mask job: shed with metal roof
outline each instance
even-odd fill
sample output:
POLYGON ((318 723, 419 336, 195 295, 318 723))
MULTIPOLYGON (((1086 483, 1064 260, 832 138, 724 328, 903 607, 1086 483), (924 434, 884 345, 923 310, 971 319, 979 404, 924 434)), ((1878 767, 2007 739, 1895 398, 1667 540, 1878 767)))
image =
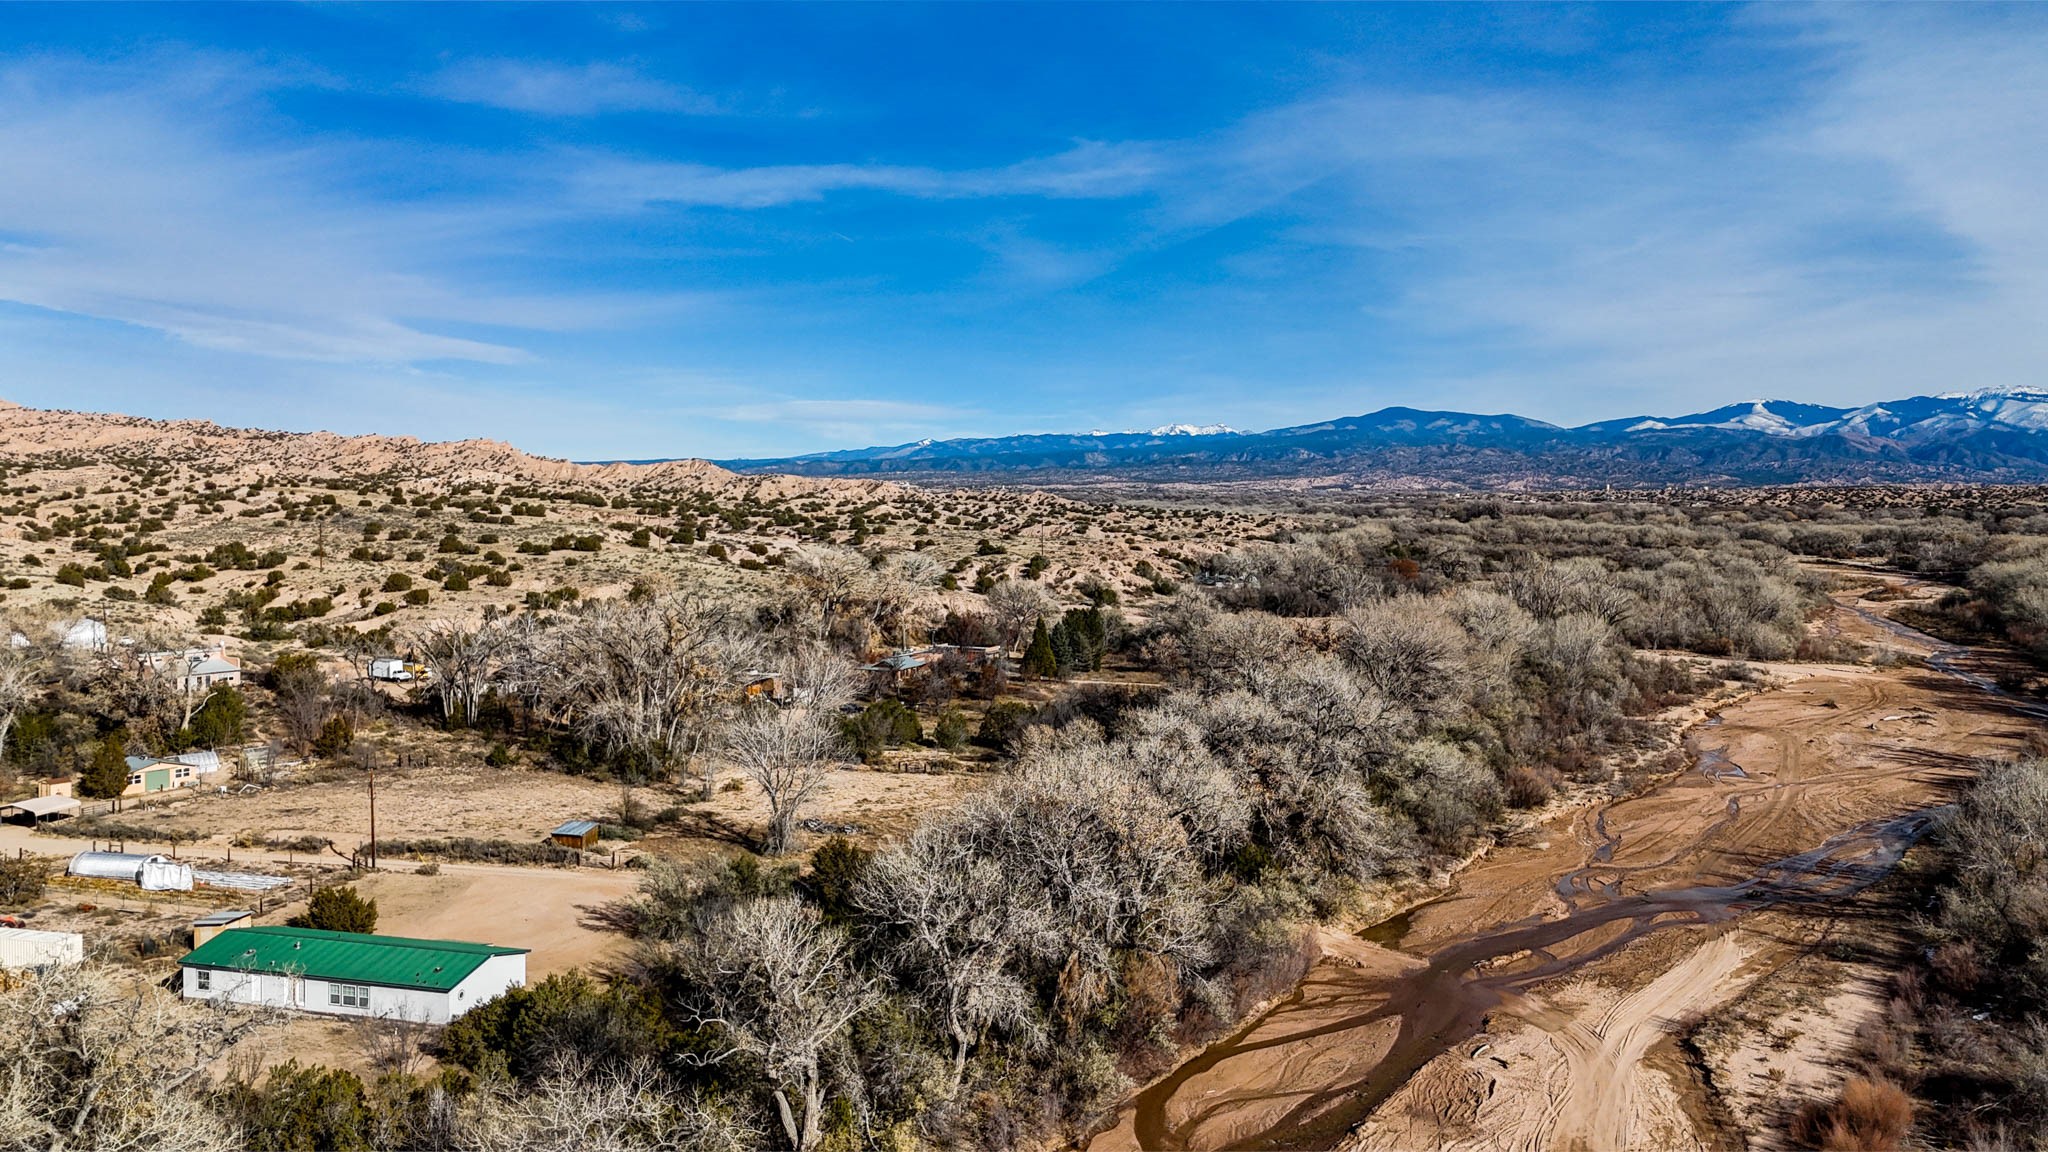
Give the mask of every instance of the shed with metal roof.
POLYGON ((233 1003, 289 1008, 331 1015, 385 1018, 441 1024, 525 981, 525 949, 458 941, 408 938, 275 926, 225 928, 180 960, 183 995, 196 999, 223 999, 233 1003))
POLYGON ((597 822, 589 820, 572 820, 562 824, 549 834, 549 838, 558 845, 580 850, 595 849, 601 835, 601 827, 597 822))

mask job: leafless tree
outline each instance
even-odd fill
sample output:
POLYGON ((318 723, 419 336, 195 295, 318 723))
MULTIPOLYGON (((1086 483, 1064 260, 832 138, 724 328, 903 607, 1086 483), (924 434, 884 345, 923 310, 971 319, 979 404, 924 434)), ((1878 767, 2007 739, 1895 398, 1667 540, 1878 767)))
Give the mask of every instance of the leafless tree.
POLYGON ((1040 620, 1058 613, 1058 603, 1044 587, 1032 581, 1005 579, 992 586, 986 594, 989 610, 1007 649, 1015 649, 1024 635, 1040 620))
POLYGON ((20 714, 34 698, 38 687, 37 668, 33 658, 24 650, 6 646, 0 648, 0 758, 4 758, 7 741, 20 714))
POLYGON ((424 1059, 427 1042, 435 1036, 437 1030, 421 1016, 401 1014, 357 1018, 350 1022, 357 1048, 372 1068, 382 1073, 394 1073, 409 1076, 420 1067, 424 1059))
POLYGON ((700 945, 682 960, 695 966, 699 999, 693 1007, 697 1023, 717 1026, 727 1047, 716 1058, 744 1055, 757 1062, 770 1084, 783 1130, 793 1152, 808 1152, 818 1143, 825 1096, 823 1058, 853 1020, 879 1001, 879 991, 850 961, 848 944, 842 932, 822 925, 816 913, 791 897, 749 899, 723 910, 708 923, 700 945))
POLYGON ((1343 652, 1365 681, 1389 699, 1430 717, 1445 715, 1463 702, 1467 687, 1466 651, 1470 643, 1463 630, 1438 601, 1413 595, 1361 604, 1346 614, 1343 652))
POLYGON ((432 687, 441 705, 444 721, 451 724, 474 723, 484 696, 497 670, 511 632, 500 622, 487 621, 474 625, 441 619, 423 627, 412 635, 412 642, 432 674, 432 687))
POLYGON ((568 1058, 531 1088, 501 1081, 489 1083, 464 1102, 459 1118, 456 1146, 468 1152, 749 1152, 759 1146, 762 1133, 743 1119, 691 1097, 677 1096, 652 1062, 643 1060, 604 1069, 587 1068, 568 1058))
POLYGON ((1207 927, 1210 922, 1200 870, 1184 830, 1137 775, 1112 759, 1040 752, 1025 757, 1016 777, 967 801, 950 820, 970 856, 993 860, 1007 879, 1043 902, 1049 927, 1029 941, 1036 956, 1059 969, 1059 999, 1069 1021, 1078 1020, 1098 1005, 1114 981, 1117 956, 1133 953, 1148 955, 1185 970, 1209 956, 1207 927))
POLYGON ((841 612, 868 597, 875 583, 873 567, 865 556, 850 548, 816 544, 795 546, 786 553, 783 566, 793 594, 806 614, 816 618, 814 638, 821 640, 829 636, 841 612))
POLYGON ((938 604, 936 590, 944 575, 944 567, 936 558, 925 552, 909 551, 893 553, 875 570, 870 586, 869 607, 872 624, 877 632, 898 646, 907 646, 933 626, 938 604))
POLYGON ((971 1048, 989 1028, 1027 1028, 1031 1022, 1031 997, 1011 963, 1051 927, 1040 893, 1015 883, 1003 861, 975 853, 951 823, 923 826, 907 841, 892 846, 877 856, 861 880, 854 898, 887 941, 893 970, 907 981, 944 1025, 953 1042, 952 1092, 959 1092, 971 1048))
POLYGON ((841 751, 836 712, 811 705, 783 707, 758 702, 748 706, 733 727, 727 741, 726 756, 762 789, 768 806, 768 825, 763 848, 770 855, 788 852, 795 845, 795 824, 803 807, 824 782, 841 751))
POLYGON ((1163 613, 1160 623, 1178 637, 1187 670, 1198 684, 1214 692, 1238 688, 1262 692, 1272 689, 1303 650, 1298 630, 1283 619, 1261 612, 1224 613, 1215 611, 1199 597, 1183 595, 1163 613))
POLYGON ((277 677, 273 686, 276 703, 276 714, 288 741, 300 755, 308 751, 332 713, 329 681, 326 673, 314 666, 306 666, 277 677))
POLYGON ((200 1079, 212 1061, 276 1014, 187 1004, 165 990, 111 969, 83 966, 49 972, 0 996, 0 1131, 0 1147, 76 1152, 151 1150, 155 1152, 227 1152, 238 1144, 227 1122, 199 1096, 200 1079))
POLYGON ((712 765, 705 756, 738 709, 741 674, 764 658, 762 646, 747 626, 724 607, 699 598, 672 595, 631 603, 602 602, 538 635, 524 650, 513 678, 531 682, 525 693, 609 753, 631 753, 666 777, 699 761, 706 797, 714 786, 712 765))
POLYGON ((783 671, 789 698, 794 704, 823 712, 837 712, 856 698, 860 687, 860 673, 850 660, 824 643, 795 645, 781 653, 778 660, 783 671))

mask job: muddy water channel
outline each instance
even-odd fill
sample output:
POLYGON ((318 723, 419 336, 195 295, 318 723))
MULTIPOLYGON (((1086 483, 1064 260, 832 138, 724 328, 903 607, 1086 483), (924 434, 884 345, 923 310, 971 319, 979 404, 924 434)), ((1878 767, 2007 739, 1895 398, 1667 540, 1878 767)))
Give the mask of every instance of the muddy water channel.
POLYGON ((1701 930, 1773 906, 1814 906, 1843 901, 1882 879, 1934 822, 1969 757, 2008 749, 2028 723, 1985 677, 1964 667, 1965 652, 1893 623, 1845 597, 1829 626, 1908 650, 1925 662, 1885 669, 1856 666, 1786 666, 1773 670, 1784 682, 1735 705, 1688 735, 1695 769, 1560 822, 1470 868, 1447 895, 1350 938, 1273 1008, 1145 1090, 1092 1149, 1330 1148, 1440 1054, 1481 1033, 1490 1015, 1547 983, 1611 961, 1647 934, 1701 930))

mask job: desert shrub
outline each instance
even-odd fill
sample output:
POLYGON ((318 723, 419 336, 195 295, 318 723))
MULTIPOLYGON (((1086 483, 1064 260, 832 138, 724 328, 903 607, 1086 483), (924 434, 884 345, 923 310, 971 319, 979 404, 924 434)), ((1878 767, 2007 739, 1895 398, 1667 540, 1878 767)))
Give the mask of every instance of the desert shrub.
POLYGON ((865 764, 881 763, 885 748, 918 742, 922 735, 922 726, 916 713, 900 701, 891 699, 873 701, 857 715, 843 719, 840 729, 847 743, 865 764))
POLYGON ((1036 714, 1036 709, 1030 705, 1019 701, 998 701, 987 709, 977 729, 975 742, 1005 753, 1012 750, 1015 742, 1036 714))
POLYGON ((1846 1080, 1833 1104, 1803 1109, 1794 1117, 1792 1137, 1804 1146, 1829 1152, 1892 1152, 1902 1147, 1912 1128, 1914 1109, 1912 1099, 1902 1088, 1886 1079, 1858 1076, 1846 1080))
POLYGON ((40 858, 22 857, 0 858, 0 906, 17 907, 32 904, 41 899, 48 877, 48 868, 40 858))
POLYGON ((853 919, 857 910, 854 900, 854 892, 875 854, 841 836, 832 836, 813 853, 810 869, 801 882, 802 888, 829 923, 846 923, 853 919))
POLYGON ((967 745, 972 735, 965 713, 956 707, 948 707, 940 715, 935 725, 933 735, 934 742, 940 747, 950 751, 957 751, 967 745))
POLYGON ((1504 801, 1510 807, 1520 809, 1535 808, 1547 803, 1553 793, 1553 784, 1549 776, 1539 769, 1523 764, 1516 764, 1507 771, 1503 784, 1504 801))
POLYGON ((2048 953, 2040 943, 2048 937, 2048 858, 2037 847, 2048 839, 2048 761, 2030 759, 1989 764, 1933 835, 1945 872, 1936 907, 1935 925, 1944 942, 1967 944, 2014 1012, 2048 1010, 2048 953))
POLYGON ((575 851, 549 841, 524 842, 464 837, 442 839, 378 840, 375 845, 379 856, 433 857, 453 861, 510 864, 571 864, 577 859, 575 851))
POLYGON ((324 722, 311 744, 312 751, 316 754, 327 757, 334 757, 342 755, 351 749, 354 743, 354 726, 346 715, 333 715, 324 722))
POLYGON ((303 1067, 294 1059, 271 1069, 260 1091, 248 1086, 232 1087, 222 1093, 227 1110, 240 1118, 245 1146, 255 1152, 364 1152, 374 1147, 373 1124, 368 1095, 362 1082, 352 1072, 316 1066, 303 1067))
POLYGON ((629 983, 602 985, 574 970, 551 975, 531 987, 514 987, 451 1022, 440 1038, 439 1055, 446 1062, 480 1075, 501 1074, 529 1083, 557 1066, 563 1052, 576 1052, 593 1072, 619 1068, 637 1058, 659 1058, 669 1041, 658 1003, 629 983))

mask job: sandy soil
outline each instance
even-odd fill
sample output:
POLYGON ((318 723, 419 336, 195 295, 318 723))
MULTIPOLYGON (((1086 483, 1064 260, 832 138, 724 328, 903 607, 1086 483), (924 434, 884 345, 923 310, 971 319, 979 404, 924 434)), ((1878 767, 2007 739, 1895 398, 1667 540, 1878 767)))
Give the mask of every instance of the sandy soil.
MULTIPOLYGON (((377 818, 379 840, 461 837, 533 842, 565 820, 587 818, 615 823, 621 800, 620 787, 540 770, 494 769, 477 766, 392 770, 378 774, 377 818)), ((184 846, 179 855, 224 858, 226 844, 239 835, 285 839, 306 835, 328 838, 346 852, 368 839, 368 794, 360 773, 336 772, 337 778, 318 783, 290 784, 241 795, 201 794, 148 807, 131 803, 116 818, 176 832, 184 846)), ((926 809, 955 803, 962 790, 979 786, 979 776, 872 771, 854 768, 833 771, 804 815, 835 826, 858 825, 861 837, 876 838, 907 832, 926 809)), ((718 792, 710 802, 696 802, 694 790, 635 788, 635 803, 647 811, 682 804, 687 836, 660 836, 621 848, 682 856, 757 836, 765 822, 765 804, 757 787, 729 771, 724 778, 737 789, 718 792)), ((68 854, 87 847, 87 842, 0 826, 0 849, 22 848, 47 854, 68 854)), ((236 850, 237 860, 259 855, 236 850)))
MULTIPOLYGON (((1679 1021, 1724 1005, 1797 956, 1805 941, 1755 927, 1758 908, 1831 908, 1880 879, 1928 823, 1918 812, 1938 804, 1980 755, 2014 752, 2033 723, 1976 685, 1934 667, 1908 665, 1779 665, 1767 669, 1775 683, 1693 730, 1698 766, 1641 793, 1568 814, 1499 848, 1461 874, 1448 894, 1405 917, 1405 932, 1384 936, 1397 952, 1361 940, 1317 967, 1292 996, 1144 1092, 1091 1148, 1415 1148, 1690 1148, 1723 1143, 1697 1121, 1698 1102, 1648 1055, 1679 1021)), ((1969 660, 1929 638, 1894 631, 1864 614, 1876 607, 1845 591, 1820 627, 1851 642, 1906 651, 1969 674, 1969 660)), ((1815 1060, 1837 1049, 1863 1011, 1846 985, 1838 1002, 1808 998, 1803 1031, 1815 1060)), ((1768 1071, 1794 1059, 1775 1049, 1759 1061, 1738 1035, 1724 1060, 1768 1071)))

